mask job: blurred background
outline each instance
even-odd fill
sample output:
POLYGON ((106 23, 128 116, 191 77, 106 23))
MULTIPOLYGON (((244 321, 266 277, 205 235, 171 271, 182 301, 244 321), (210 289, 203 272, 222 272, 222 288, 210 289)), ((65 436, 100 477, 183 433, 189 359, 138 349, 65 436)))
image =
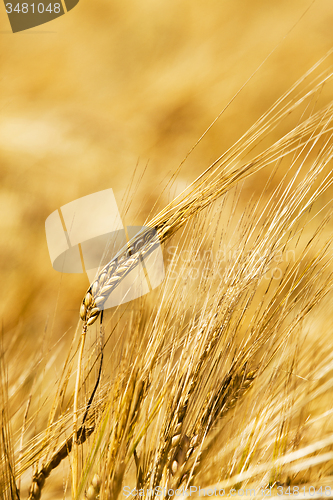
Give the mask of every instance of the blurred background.
MULTIPOLYGON (((172 190, 166 190, 160 198, 155 212, 191 182, 218 156, 237 140, 259 116, 333 45, 333 9, 331 0, 269 0, 142 0, 80 0, 79 4, 67 14, 49 23, 21 33, 12 34, 4 5, 0 6, 1 71, 0 90, 1 121, 0 126, 0 197, 1 216, 0 262, 1 282, 0 316, 5 337, 16 331, 30 345, 47 330, 51 343, 75 328, 81 299, 89 283, 85 275, 61 274, 53 270, 48 252, 45 235, 45 220, 50 213, 74 199, 111 187, 120 208, 124 208, 124 196, 130 184, 131 209, 125 214, 122 210, 123 222, 128 225, 142 225, 174 171, 203 132, 273 49, 277 48, 233 102, 184 164, 172 190)), ((260 189, 258 175, 248 189, 260 189)), ((245 190, 242 201, 245 205, 251 192, 245 190)))

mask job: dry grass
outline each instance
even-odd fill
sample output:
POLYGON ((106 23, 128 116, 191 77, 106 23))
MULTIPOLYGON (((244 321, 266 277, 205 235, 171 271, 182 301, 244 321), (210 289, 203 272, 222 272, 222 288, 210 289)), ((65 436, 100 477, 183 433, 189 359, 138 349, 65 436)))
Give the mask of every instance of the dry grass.
MULTIPOLYGON (((117 261, 107 266, 86 293, 80 311, 81 316, 68 347, 63 337, 55 340, 52 346, 46 341, 50 328, 35 330, 35 347, 21 360, 25 348, 24 325, 2 333, 0 402, 1 406, 1 493, 3 499, 78 498, 107 500, 121 498, 135 488, 148 498, 173 496, 170 490, 192 488, 192 496, 199 496, 195 488, 253 489, 262 498, 261 488, 272 488, 271 496, 277 496, 281 488, 303 488, 309 498, 309 486, 327 488, 333 485, 332 373, 333 367, 331 326, 332 322, 332 168, 333 146, 332 55, 329 51, 232 144, 219 151, 209 167, 178 196, 172 197, 181 169, 173 172, 159 198, 152 201, 144 223, 155 230, 164 250, 166 277, 162 285, 143 298, 104 312, 101 318, 99 307, 137 262, 138 255, 150 251, 156 242, 146 233, 146 242, 131 241, 132 254, 124 248, 117 261), (161 210, 158 209, 168 196, 174 199, 161 210)), ((202 146, 203 138, 189 158, 202 146)), ((122 210, 128 219, 128 205, 122 210)), ((57 314, 68 314, 59 307, 57 314)), ((129 187, 128 198, 134 197, 129 187)))

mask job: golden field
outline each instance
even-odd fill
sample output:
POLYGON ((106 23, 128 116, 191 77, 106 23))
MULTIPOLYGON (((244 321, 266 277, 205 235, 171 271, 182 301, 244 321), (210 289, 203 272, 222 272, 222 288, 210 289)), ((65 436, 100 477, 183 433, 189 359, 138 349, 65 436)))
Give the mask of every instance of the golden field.
MULTIPOLYGON (((124 223, 128 225, 142 225, 189 185, 248 130, 256 120, 333 46, 333 9, 330 1, 279 0, 227 1, 215 0, 123 2, 108 0, 81 0, 72 11, 52 22, 24 32, 12 34, 4 7, 0 8, 1 68, 0 93, 0 160, 1 238, 0 242, 2 343, 9 387, 8 420, 12 419, 13 445, 18 455, 20 433, 28 399, 32 394, 32 409, 39 417, 28 427, 26 439, 31 439, 45 428, 51 403, 41 403, 47 390, 57 383, 78 322, 80 303, 89 284, 85 275, 61 274, 52 269, 45 237, 45 221, 49 214, 70 201, 107 188, 113 189, 124 223), (192 151, 194 145, 223 109, 222 114, 192 151), (128 212, 125 201, 128 189, 131 202, 128 212), (36 368, 27 376, 24 369, 28 366, 36 368)), ((246 179, 234 210, 235 222, 244 213, 251 220, 250 202, 260 199, 263 208, 270 202, 275 188, 289 169, 288 162, 282 162, 273 181, 269 180, 272 170, 270 165, 246 179)), ((311 366, 311 351, 319 340, 318 352, 331 342, 332 298, 331 293, 311 316, 311 326, 307 326, 306 354, 300 365, 311 366)), ((285 134, 303 118, 301 113, 278 124, 267 138, 264 133, 255 150, 258 154, 285 134)), ((212 214, 203 212, 199 221, 201 250, 209 247, 209 234, 218 248, 217 235, 205 226, 212 214)), ((314 96, 304 114, 323 106, 333 100, 329 83, 314 96)), ((143 311, 139 300, 129 305, 124 313, 127 322, 118 329, 130 327, 136 314, 149 315, 155 304, 143 311)), ((53 490, 45 488, 45 498, 62 498, 64 470, 55 471, 56 483, 53 490)), ((309 412, 331 412, 331 388, 309 412)), ((317 212, 331 201, 333 192, 330 185, 316 204, 317 212)), ((320 215, 309 223, 302 237, 309 239, 321 222, 320 215)), ((219 481, 228 473, 215 475, 213 466, 203 476, 209 485, 219 481)), ((260 283, 251 311, 255 311, 266 288, 260 283)), ((189 288, 188 308, 195 307, 197 288, 189 288)), ((224 200, 228 217, 233 213, 232 196, 224 200)), ((331 237, 332 221, 323 228, 323 241, 331 237)), ((31 479, 31 469, 24 477, 24 499, 31 479)), ((329 71, 333 58, 332 54, 323 62, 322 71, 329 71)), ((327 436, 333 431, 330 417, 324 425, 327 436)), ((223 235, 234 238, 233 221, 223 235)), ((183 234, 185 245, 195 247, 191 237, 183 234)), ((106 330, 111 331, 113 322, 108 314, 106 330)), ((122 357, 117 350, 117 366, 122 366, 122 357)), ((328 277, 333 268, 330 260, 326 267, 328 277)), ((89 393, 93 384, 91 379, 85 390, 89 393)), ((203 286, 200 302, 200 308, 205 298, 203 286)), ((250 242, 238 237, 244 246, 250 242)), ((301 349, 295 339, 294 350, 301 349)), ((247 334, 245 326, 239 336, 247 334)), ((312 150, 309 161, 316 156, 312 150)))

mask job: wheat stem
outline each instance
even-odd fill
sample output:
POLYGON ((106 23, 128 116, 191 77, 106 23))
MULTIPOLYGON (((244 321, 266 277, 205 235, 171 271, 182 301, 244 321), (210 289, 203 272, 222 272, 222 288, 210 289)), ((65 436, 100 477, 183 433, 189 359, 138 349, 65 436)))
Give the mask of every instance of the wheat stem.
POLYGON ((76 492, 78 483, 78 436, 77 432, 78 412, 78 399, 82 366, 82 361, 87 329, 87 323, 85 322, 82 329, 79 354, 75 388, 73 408, 73 454, 72 477, 72 497, 74 500, 76 492))

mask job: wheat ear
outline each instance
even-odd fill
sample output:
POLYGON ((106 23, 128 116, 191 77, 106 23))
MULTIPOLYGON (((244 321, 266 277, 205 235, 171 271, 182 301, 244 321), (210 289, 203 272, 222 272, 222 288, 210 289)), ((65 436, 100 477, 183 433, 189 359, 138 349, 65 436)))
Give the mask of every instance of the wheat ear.
MULTIPOLYGON (((88 326, 95 322, 110 294, 130 271, 137 265, 140 259, 145 257, 155 249, 157 245, 167 240, 197 213, 207 207, 241 181, 269 165, 273 164, 289 154, 300 152, 305 145, 315 144, 321 134, 329 132, 331 104, 319 111, 298 125, 278 141, 247 163, 235 167, 235 161, 249 149, 262 133, 266 133, 275 126, 283 118, 304 102, 304 95, 296 101, 284 105, 280 111, 276 112, 276 108, 289 94, 288 92, 272 109, 257 122, 243 138, 244 143, 236 144, 228 151, 214 162, 208 169, 195 180, 192 185, 156 216, 146 224, 147 228, 129 242, 130 252, 127 246, 120 251, 116 258, 106 265, 86 293, 81 304, 80 315, 83 321, 87 322, 88 326)), ((310 98, 320 87, 319 83, 305 95, 310 98)), ((321 83, 327 80, 333 75, 329 74, 321 83)))
POLYGON ((180 443, 181 448, 180 452, 176 452, 173 464, 173 473, 176 477, 176 487, 179 488, 184 482, 188 485, 199 471, 203 455, 206 450, 202 450, 202 446, 205 439, 216 423, 218 419, 223 418, 250 389, 257 375, 257 370, 248 371, 244 368, 238 373, 231 369, 222 382, 219 388, 209 394, 206 399, 201 416, 192 434, 180 443))
POLYGON ((101 479, 99 475, 95 474, 93 478, 85 496, 84 495, 84 500, 96 500, 98 497, 100 491, 101 485, 101 479))
POLYGON ((130 252, 127 247, 117 258, 112 261, 103 269, 101 273, 88 290, 81 304, 80 313, 81 318, 86 322, 88 326, 94 323, 98 317, 105 302, 110 294, 118 285, 122 280, 139 262, 143 258, 149 255, 159 244, 159 240, 155 231, 150 229, 146 229, 130 242, 130 252))
MULTIPOLYGON (((65 458, 71 453, 73 445, 73 436, 69 436, 63 443, 54 454, 49 462, 45 465, 38 471, 34 474, 31 486, 29 492, 29 500, 39 500, 41 496, 41 492, 47 478, 55 468, 59 465, 61 461, 65 458)), ((78 429, 76 443, 80 445, 84 443, 93 432, 95 428, 95 424, 91 423, 89 426, 83 425, 78 429)))

